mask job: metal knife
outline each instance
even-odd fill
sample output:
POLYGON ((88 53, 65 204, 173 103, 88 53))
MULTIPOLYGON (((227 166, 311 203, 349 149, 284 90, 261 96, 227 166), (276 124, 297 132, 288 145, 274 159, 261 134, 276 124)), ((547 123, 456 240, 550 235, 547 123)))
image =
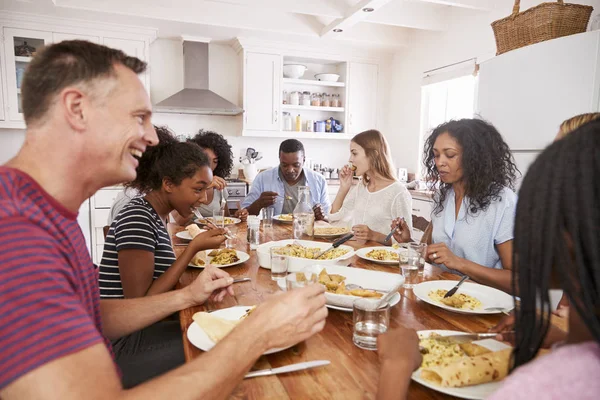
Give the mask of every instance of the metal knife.
POLYGON ((444 295, 443 298, 447 298, 450 297, 455 294, 458 289, 462 284, 465 281, 470 278, 466 275, 458 282, 459 283, 455 286, 444 295))
MULTIPOLYGON (((461 344, 462 343, 468 343, 474 341, 486 339, 492 339, 496 337, 499 333, 482 333, 464 334, 460 334, 445 336, 437 336, 429 339, 443 340, 447 340, 453 343, 461 344)), ((502 334, 509 333, 511 332, 502 332, 502 334)))
POLYGON ((353 233, 350 233, 343 236, 339 239, 333 242, 331 246, 320 253, 313 259, 318 259, 326 253, 338 247, 342 244, 351 239, 354 235, 353 233))
POLYGON ((303 362, 281 367, 268 369, 249 372, 244 378, 250 378, 262 376, 266 376, 297 371, 312 368, 328 365, 330 364, 330 360, 320 360, 316 361, 303 362))

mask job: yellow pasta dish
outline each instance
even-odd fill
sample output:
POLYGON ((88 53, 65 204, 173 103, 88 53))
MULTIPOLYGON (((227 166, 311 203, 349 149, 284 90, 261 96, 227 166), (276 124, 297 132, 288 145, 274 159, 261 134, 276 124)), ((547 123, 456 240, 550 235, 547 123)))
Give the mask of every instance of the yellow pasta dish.
POLYGON ((208 256, 213 258, 210 261, 211 264, 220 265, 227 265, 239 261, 236 250, 231 249, 222 249, 218 250, 214 250, 209 253, 208 256))
MULTIPOLYGON (((236 224, 237 222, 237 221, 231 218, 227 217, 224 218, 224 223, 225 225, 229 225, 236 224)), ((210 218, 207 218, 199 220, 200 223, 205 224, 209 223, 213 223, 215 222, 213 218, 212 217, 208 217, 210 218)))
MULTIPOLYGON (((325 268, 323 269, 318 276, 319 283, 326 286, 328 292, 336 294, 373 298, 379 298, 383 296, 383 294, 375 291, 366 289, 357 289, 349 290, 346 288, 345 281, 346 277, 336 274, 328 274, 325 268)), ((304 275, 303 273, 297 273, 297 280, 301 280, 304 275)))
POLYGON ((430 299, 448 306, 453 308, 469 310, 474 310, 478 309, 482 307, 482 303, 477 299, 473 297, 463 293, 456 293, 448 298, 444 298, 444 295, 449 291, 442 289, 438 289, 436 290, 430 291, 428 295, 430 299))
MULTIPOLYGON (((276 252, 276 253, 294 257, 310 259, 315 259, 318 254, 324 250, 317 248, 309 248, 296 244, 288 244, 285 246, 276 252)), ((349 250, 337 248, 329 251, 322 256, 317 259, 321 260, 329 260, 337 258, 349 252, 349 250)))
POLYGON ((337 235, 344 234, 349 232, 349 228, 337 227, 323 227, 321 228, 314 228, 314 234, 317 235, 337 235))
POLYGON ((277 219, 284 221, 291 222, 293 219, 293 215, 291 214, 282 214, 278 216, 277 219))
POLYGON ((392 251, 384 249, 378 250, 380 249, 375 249, 377 250, 372 250, 367 253, 366 252, 366 257, 369 258, 380 261, 399 261, 399 256, 397 252, 392 251))

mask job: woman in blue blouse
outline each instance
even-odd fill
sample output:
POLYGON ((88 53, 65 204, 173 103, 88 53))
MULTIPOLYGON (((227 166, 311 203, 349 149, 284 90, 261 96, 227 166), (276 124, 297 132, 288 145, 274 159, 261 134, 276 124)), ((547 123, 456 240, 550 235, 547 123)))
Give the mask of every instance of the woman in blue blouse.
MULTIPOLYGON (((498 132, 490 123, 477 119, 463 119, 445 123, 435 128, 425 143, 424 159, 428 180, 440 185, 433 197, 435 206, 431 216, 433 225, 432 242, 427 248, 427 257, 429 261, 469 276, 472 280, 507 291, 511 291, 511 276, 514 221, 517 197, 513 189, 517 171, 510 149, 498 132)), ((408 233, 405 224, 395 221, 399 229, 395 236, 399 243, 408 233)))

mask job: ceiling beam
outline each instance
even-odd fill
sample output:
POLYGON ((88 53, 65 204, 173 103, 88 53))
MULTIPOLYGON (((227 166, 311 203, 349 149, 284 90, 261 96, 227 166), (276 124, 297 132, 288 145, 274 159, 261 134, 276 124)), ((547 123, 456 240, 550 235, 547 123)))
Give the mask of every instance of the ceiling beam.
POLYGON ((320 0, 304 0, 300 1, 294 0, 260 0, 260 3, 255 0, 206 0, 207 6, 211 3, 222 3, 240 6, 256 8, 267 10, 318 16, 320 17, 343 18, 345 7, 342 7, 339 3, 335 2, 320 0))
POLYGON ((379 8, 393 0, 361 0, 354 6, 348 10, 343 18, 334 20, 333 22, 323 28, 320 36, 323 37, 333 36, 346 30, 358 23, 368 18, 371 13, 362 10, 368 8, 373 8, 375 13, 379 8))
POLYGON ((446 29, 447 25, 447 15, 448 7, 444 6, 438 6, 421 2, 393 1, 378 9, 378 13, 373 13, 364 21, 369 23, 395 26, 416 29, 435 31, 441 31, 446 29))
POLYGON ((478 10, 487 11, 493 10, 495 7, 493 0, 417 0, 421 2, 448 6, 478 10))

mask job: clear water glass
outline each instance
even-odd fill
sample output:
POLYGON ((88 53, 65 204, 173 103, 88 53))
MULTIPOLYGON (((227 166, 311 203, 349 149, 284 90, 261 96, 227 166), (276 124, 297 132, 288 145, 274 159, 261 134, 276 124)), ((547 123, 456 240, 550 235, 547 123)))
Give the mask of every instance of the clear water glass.
POLYGON ((367 350, 377 350, 377 337, 381 334, 385 333, 389 327, 390 315, 390 308, 389 304, 377 308, 377 301, 370 299, 358 299, 353 304, 353 343, 358 347, 367 350))
POLYGON ((419 257, 417 261, 417 265, 419 270, 419 275, 423 274, 425 264, 426 248, 427 247, 425 243, 410 243, 409 248, 411 252, 415 252, 419 257))
POLYGON ((271 279, 276 280, 282 279, 286 277, 288 269, 288 265, 289 259, 287 255, 279 254, 285 249, 282 247, 271 247, 270 250, 271 279))
POLYGON ((399 250, 399 263, 401 272, 405 279, 403 287, 407 289, 412 289, 414 285, 418 284, 419 268, 418 263, 421 256, 417 251, 411 249, 410 246, 401 246, 399 250))
POLYGON ((213 213, 213 217, 212 221, 215 226, 219 228, 224 228, 225 226, 225 212, 222 208, 221 210, 214 210, 213 213))
POLYGON ((286 276, 285 281, 286 279, 286 290, 289 291, 307 286, 318 282, 318 276, 316 273, 308 271, 302 271, 300 272, 292 273, 286 276))
POLYGON ((266 228, 270 228, 273 226, 274 206, 270 206, 268 207, 263 208, 263 227, 266 228))

